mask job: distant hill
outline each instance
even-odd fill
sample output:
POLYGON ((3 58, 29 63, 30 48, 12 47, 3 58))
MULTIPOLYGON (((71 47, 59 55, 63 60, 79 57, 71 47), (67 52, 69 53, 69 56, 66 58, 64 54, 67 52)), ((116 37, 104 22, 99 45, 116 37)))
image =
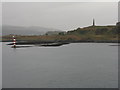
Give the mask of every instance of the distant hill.
POLYGON ((68 31, 68 34, 81 34, 79 35, 90 34, 98 35, 105 34, 117 34, 117 30, 116 26, 88 26, 90 27, 78 28, 77 29, 70 31, 68 31))
POLYGON ((118 34, 119 29, 117 29, 116 25, 112 25, 114 26, 90 26, 82 28, 78 28, 74 30, 70 31, 67 32, 67 35, 75 35, 82 38, 82 40, 117 40, 118 38, 118 36, 119 32, 118 34))
POLYGON ((64 31, 49 31, 45 33, 47 34, 45 35, 59 35, 61 33, 67 33, 64 31))
POLYGON ((9 26, 5 25, 3 26, 2 27, 2 33, 3 37, 5 35, 15 34, 16 35, 42 35, 49 31, 61 31, 57 29, 47 28, 35 26, 29 27, 13 26, 9 26))
MULTIPOLYGON (((106 43, 104 42, 108 43, 107 42, 111 43, 113 42, 117 43, 119 41, 120 37, 119 38, 120 32, 120 23, 115 24, 117 25, 109 26, 90 26, 82 28, 78 28, 71 31, 63 32, 61 32, 57 31, 59 32, 54 31, 52 32, 48 32, 44 35, 38 36, 30 35, 32 36, 16 36, 17 40, 22 41, 31 41, 46 42, 52 41, 53 42, 97 42, 106 43)), ((2 40, 5 41, 11 41, 11 35, 6 36, 2 37, 2 40)), ((31 30, 32 28, 29 29, 29 30, 25 30, 27 31, 31 30)))

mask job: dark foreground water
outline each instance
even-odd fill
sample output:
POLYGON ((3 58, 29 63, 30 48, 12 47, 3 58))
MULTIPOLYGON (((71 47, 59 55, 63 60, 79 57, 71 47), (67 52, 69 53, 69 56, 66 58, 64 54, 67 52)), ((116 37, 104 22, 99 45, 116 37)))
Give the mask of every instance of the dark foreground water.
POLYGON ((108 45, 113 45, 115 44, 109 43, 79 43, 66 45, 58 47, 36 47, 22 48, 14 49, 9 47, 11 46, 7 46, 6 43, 3 43, 3 50, 2 52, 3 56, 3 60, 3 88, 114 88, 118 87, 118 47, 116 46, 110 46, 108 45))

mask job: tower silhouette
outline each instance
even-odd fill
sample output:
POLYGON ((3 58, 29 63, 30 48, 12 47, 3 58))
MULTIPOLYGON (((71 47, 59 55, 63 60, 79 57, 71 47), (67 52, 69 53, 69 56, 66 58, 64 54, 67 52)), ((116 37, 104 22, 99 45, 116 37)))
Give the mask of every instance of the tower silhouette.
POLYGON ((95 26, 95 20, 93 18, 93 26, 95 26))

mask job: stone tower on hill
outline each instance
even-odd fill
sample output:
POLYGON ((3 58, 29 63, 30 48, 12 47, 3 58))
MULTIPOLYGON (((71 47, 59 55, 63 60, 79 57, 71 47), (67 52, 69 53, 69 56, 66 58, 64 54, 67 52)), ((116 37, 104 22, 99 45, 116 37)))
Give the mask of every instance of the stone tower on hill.
POLYGON ((95 20, 93 18, 93 25, 91 26, 95 26, 95 20))

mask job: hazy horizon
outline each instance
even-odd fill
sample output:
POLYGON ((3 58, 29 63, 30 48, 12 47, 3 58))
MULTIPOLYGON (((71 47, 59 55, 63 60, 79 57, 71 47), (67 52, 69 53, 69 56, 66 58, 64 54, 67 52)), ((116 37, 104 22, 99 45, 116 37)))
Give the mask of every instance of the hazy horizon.
POLYGON ((79 27, 84 27, 92 25, 92 21, 94 17, 96 24, 97 25, 103 26, 108 25, 115 25, 118 20, 118 3, 116 2, 79 2, 75 3, 71 2, 41 2, 37 3, 33 2, 4 2, 2 7, 3 25, 18 26, 28 27, 35 26, 50 28, 53 28, 66 31, 75 29, 79 27))

